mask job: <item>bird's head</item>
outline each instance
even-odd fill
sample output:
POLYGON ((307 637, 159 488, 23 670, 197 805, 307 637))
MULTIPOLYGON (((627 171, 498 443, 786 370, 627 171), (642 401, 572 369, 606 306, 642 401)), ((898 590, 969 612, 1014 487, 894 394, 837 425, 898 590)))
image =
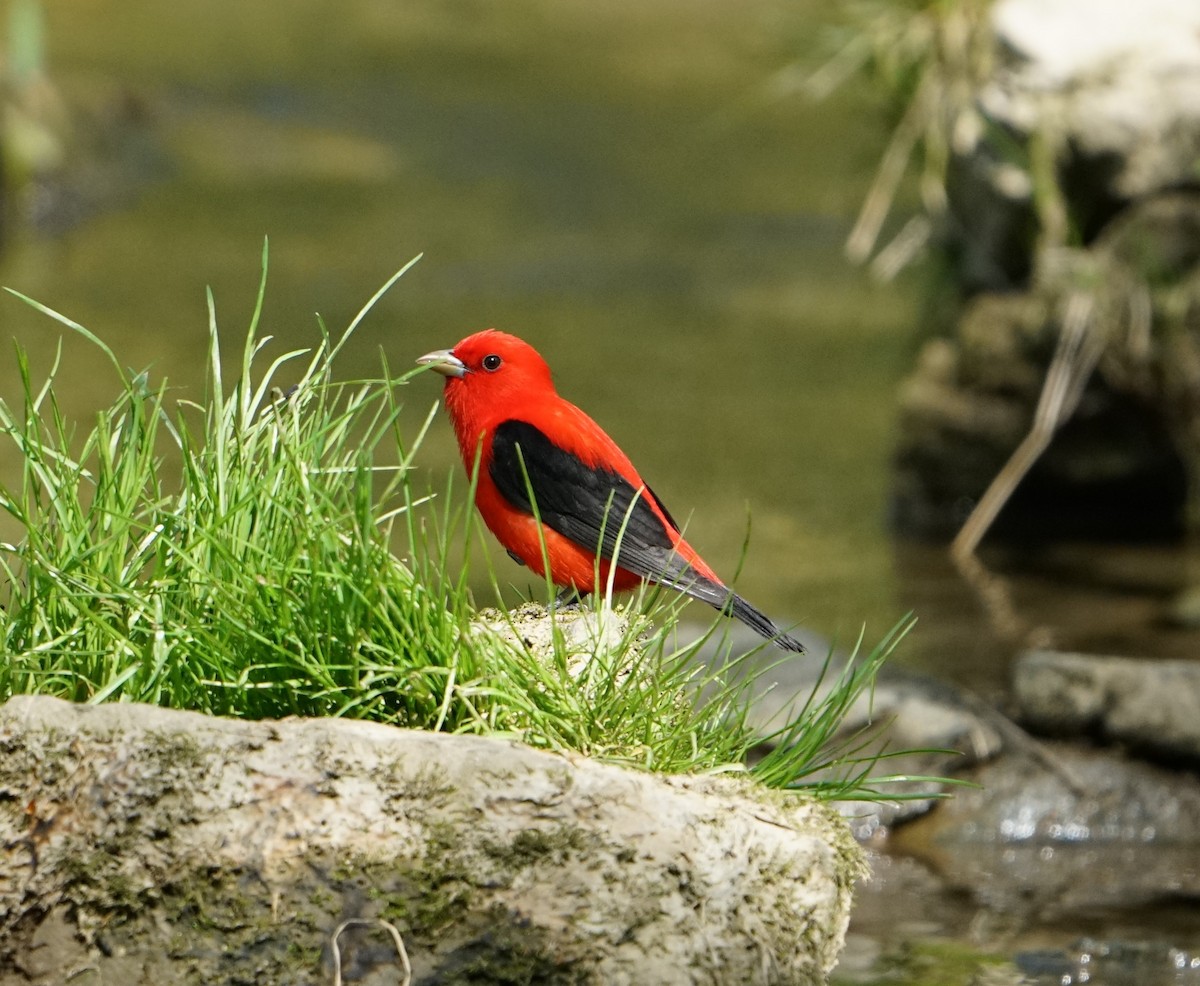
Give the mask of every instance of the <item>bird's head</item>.
POLYGON ((523 340, 495 329, 487 329, 464 338, 451 349, 431 352, 415 361, 446 377, 445 398, 447 410, 456 423, 468 419, 482 425, 489 412, 499 414, 517 405, 520 400, 554 394, 554 389, 549 368, 538 352, 523 340))

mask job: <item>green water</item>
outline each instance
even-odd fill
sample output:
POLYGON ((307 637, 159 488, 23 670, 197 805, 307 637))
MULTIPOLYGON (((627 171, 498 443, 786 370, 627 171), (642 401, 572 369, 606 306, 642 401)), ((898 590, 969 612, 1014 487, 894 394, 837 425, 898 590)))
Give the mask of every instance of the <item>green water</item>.
MULTIPOLYGON (((894 388, 914 344, 915 287, 875 285, 843 260, 841 247, 887 134, 879 100, 854 85, 822 105, 778 89, 779 74, 798 64, 815 67, 828 47, 825 4, 757 0, 732 5, 512 2, 242 4, 225 0, 107 3, 48 2, 49 65, 65 97, 101 119, 131 105, 138 119, 131 171, 99 195, 95 213, 57 236, 27 235, 0 261, 0 280, 66 313, 108 340, 124 362, 168 375, 185 396, 197 397, 206 333, 204 288, 211 285, 230 340, 243 330, 252 307, 262 238, 270 237, 271 269, 265 324, 285 348, 313 341, 318 310, 336 330, 390 273, 419 252, 425 258, 372 313, 342 367, 347 376, 376 372, 380 347, 394 367, 491 324, 524 336, 544 351, 563 393, 593 414, 625 447, 718 572, 734 572, 750 515, 753 535, 738 587, 778 617, 846 638, 864 622, 879 636, 901 615, 883 521, 894 388)), ((69 345, 65 375, 79 416, 114 395, 113 383, 83 346, 69 345)), ((57 328, 9 299, 0 303, 3 333, 18 337, 44 366, 57 328)), ((456 463, 445 423, 433 432, 425 457, 434 482, 456 463)), ((432 378, 414 384, 409 400, 413 429, 439 391, 432 378)), ((505 578, 524 578, 501 555, 495 564, 505 578)), ((0 387, 10 394, 15 377, 5 361, 0 387)))

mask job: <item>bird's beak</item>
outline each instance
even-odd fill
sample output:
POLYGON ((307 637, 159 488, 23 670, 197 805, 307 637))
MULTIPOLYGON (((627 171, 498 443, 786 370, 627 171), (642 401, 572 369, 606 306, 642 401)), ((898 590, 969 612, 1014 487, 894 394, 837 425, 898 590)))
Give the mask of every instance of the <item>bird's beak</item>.
POLYGON ((429 365, 433 371, 446 377, 460 378, 464 377, 467 371, 466 365, 449 350, 442 350, 431 352, 422 356, 416 360, 417 365, 429 365))

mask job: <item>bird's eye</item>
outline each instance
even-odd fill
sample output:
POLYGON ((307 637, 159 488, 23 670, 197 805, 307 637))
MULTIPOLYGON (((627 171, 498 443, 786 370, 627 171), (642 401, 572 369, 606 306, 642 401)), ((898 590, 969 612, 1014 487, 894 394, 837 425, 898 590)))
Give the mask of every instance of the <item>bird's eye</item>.
POLYGON ((502 360, 500 356, 495 354, 489 354, 483 358, 482 363, 483 368, 489 372, 493 372, 501 366, 502 360))

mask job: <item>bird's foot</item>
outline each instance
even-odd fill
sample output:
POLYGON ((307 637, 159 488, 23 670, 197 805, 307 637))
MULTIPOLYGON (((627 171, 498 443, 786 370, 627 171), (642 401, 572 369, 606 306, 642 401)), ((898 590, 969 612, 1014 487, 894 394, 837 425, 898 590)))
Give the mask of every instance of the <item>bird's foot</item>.
POLYGON ((574 610, 582 606, 585 597, 574 586, 567 586, 560 590, 551 604, 551 610, 569 611, 574 610))

